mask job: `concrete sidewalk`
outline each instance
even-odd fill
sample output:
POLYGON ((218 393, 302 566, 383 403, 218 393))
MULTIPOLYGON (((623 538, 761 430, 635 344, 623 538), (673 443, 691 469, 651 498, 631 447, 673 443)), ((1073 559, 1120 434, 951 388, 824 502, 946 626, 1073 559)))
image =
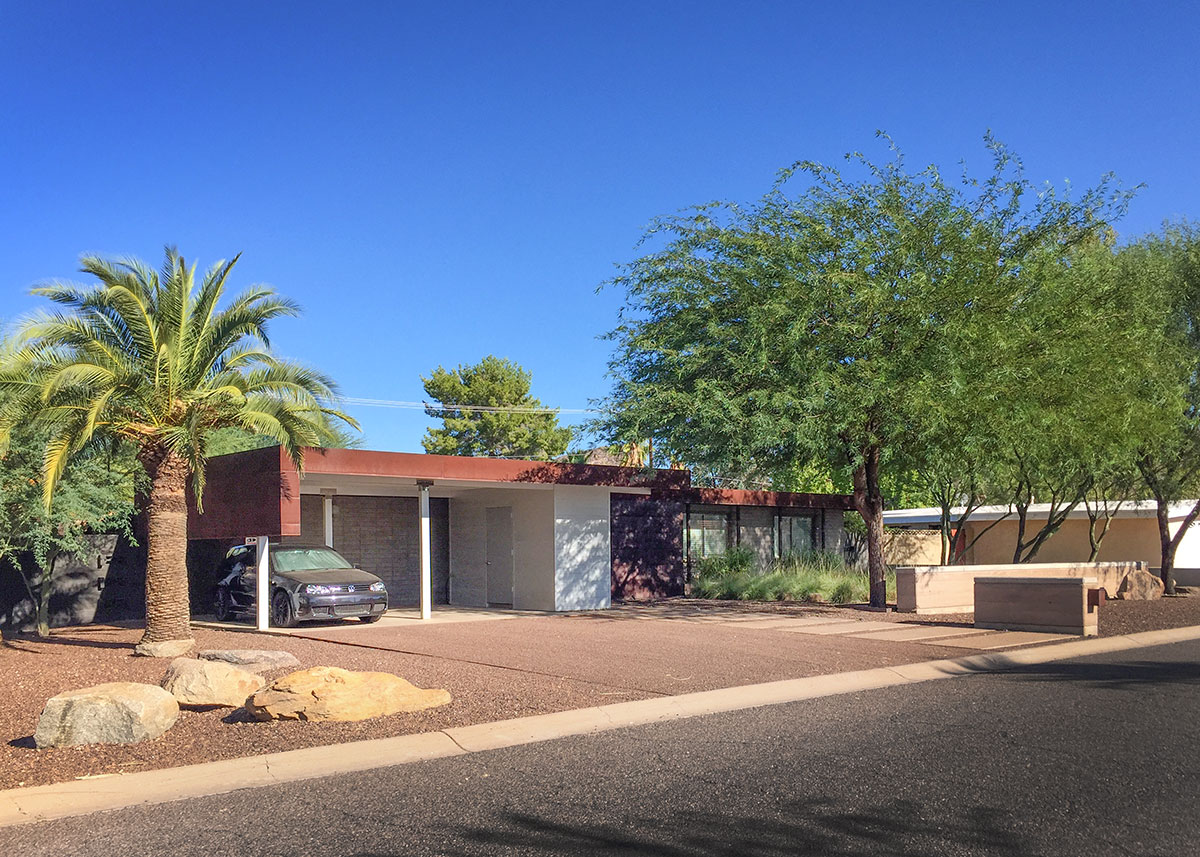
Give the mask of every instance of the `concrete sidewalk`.
POLYGON ((1122 636, 1097 638, 1015 651, 857 671, 628 702, 392 738, 321 747, 121 776, 114 776, 0 792, 0 826, 23 824, 137 805, 155 803, 446 757, 632 726, 946 678, 1150 646, 1200 639, 1200 626, 1122 636))

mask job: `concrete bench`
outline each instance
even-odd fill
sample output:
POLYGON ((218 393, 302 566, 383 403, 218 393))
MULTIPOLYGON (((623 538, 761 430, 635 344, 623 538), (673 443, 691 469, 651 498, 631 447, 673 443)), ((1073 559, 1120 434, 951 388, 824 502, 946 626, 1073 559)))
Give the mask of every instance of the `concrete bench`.
POLYGON ((1121 584, 1131 571, 1145 568, 1145 563, 1137 561, 1092 563, 1024 563, 1020 564, 896 567, 897 611, 927 614, 970 612, 974 611, 974 580, 979 577, 1002 577, 1095 578, 1111 600, 1117 598, 1121 584))
POLYGON ((1098 615, 1105 591, 1095 578, 1059 577, 976 577, 974 581, 975 627, 987 629, 1016 630, 1094 636, 1098 634, 1098 615))

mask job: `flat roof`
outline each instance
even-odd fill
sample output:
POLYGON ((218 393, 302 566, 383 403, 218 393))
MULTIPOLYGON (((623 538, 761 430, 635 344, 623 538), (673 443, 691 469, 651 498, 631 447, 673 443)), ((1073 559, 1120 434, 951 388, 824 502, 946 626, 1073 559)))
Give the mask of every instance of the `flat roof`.
POLYGON ((397 485, 402 491, 414 490, 417 482, 429 481, 446 489, 468 490, 488 486, 546 488, 558 485, 587 486, 674 498, 685 502, 717 505, 847 509, 854 507, 848 496, 691 487, 691 473, 685 470, 375 451, 356 449, 305 449, 303 478, 281 447, 269 447, 210 458, 207 464, 203 515, 197 511, 189 490, 189 539, 239 538, 245 535, 298 535, 300 531, 300 497, 304 480, 310 492, 321 485, 321 477, 354 481, 369 493, 369 486, 397 485))

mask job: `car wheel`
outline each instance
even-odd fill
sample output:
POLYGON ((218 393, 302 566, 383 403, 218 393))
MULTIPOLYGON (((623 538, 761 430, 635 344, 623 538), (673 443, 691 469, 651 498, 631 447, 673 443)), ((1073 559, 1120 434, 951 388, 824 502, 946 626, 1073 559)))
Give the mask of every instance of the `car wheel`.
POLYGON ((373 614, 359 617, 360 621, 368 624, 377 622, 381 619, 383 614, 373 614))
POLYGON ((282 590, 276 590, 271 601, 271 624, 276 627, 289 628, 296 626, 297 620, 291 598, 288 593, 282 590))
POLYGON ((216 620, 222 622, 228 621, 233 616, 232 602, 230 594, 227 588, 222 586, 217 589, 214 604, 214 612, 216 620))

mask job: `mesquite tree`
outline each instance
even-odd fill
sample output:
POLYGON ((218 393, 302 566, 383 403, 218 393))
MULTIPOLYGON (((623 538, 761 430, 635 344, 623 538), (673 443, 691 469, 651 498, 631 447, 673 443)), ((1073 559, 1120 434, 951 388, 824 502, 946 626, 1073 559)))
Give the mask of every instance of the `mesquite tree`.
POLYGON ((871 604, 885 604, 881 478, 885 468, 910 467, 928 419, 965 362, 987 358, 987 349, 1020 297, 1019 275, 1033 254, 1060 254, 1121 211, 1128 196, 1107 178, 1075 200, 1046 186, 1034 192, 1015 157, 989 137, 992 171, 980 180, 947 181, 934 165, 911 172, 894 145, 891 159, 879 165, 858 154, 847 156, 856 175, 804 161, 784 170, 765 197, 748 205, 711 204, 656 221, 642 241, 660 247, 625 265, 611 283, 627 293, 619 324, 609 335, 617 347, 610 366, 615 382, 601 428, 617 439, 651 438, 674 458, 734 470, 753 462, 768 471, 815 458, 852 475, 854 502, 866 525, 871 604))

